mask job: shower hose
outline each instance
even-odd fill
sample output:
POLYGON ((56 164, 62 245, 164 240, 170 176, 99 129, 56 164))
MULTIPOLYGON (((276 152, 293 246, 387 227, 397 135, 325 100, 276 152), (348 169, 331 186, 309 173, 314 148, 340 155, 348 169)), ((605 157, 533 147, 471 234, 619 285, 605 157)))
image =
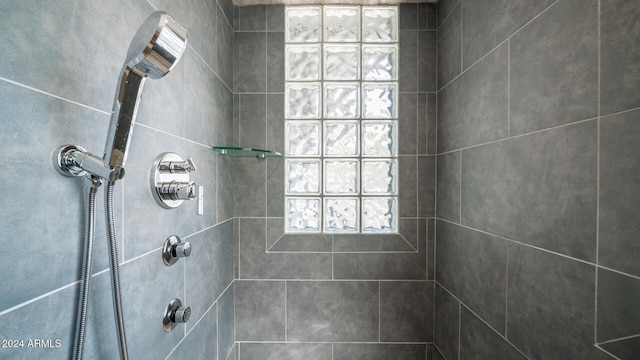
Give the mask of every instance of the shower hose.
MULTIPOLYGON (((74 351, 74 360, 82 360, 87 318, 87 311, 90 291, 92 268, 92 257, 95 228, 95 203, 96 193, 103 180, 99 177, 89 176, 86 181, 85 209, 86 213, 85 234, 85 246, 82 267, 82 278, 77 318, 74 351)), ((113 204, 113 192, 114 182, 108 182, 105 194, 105 214, 110 253, 111 283, 114 309, 120 355, 121 360, 128 360, 128 355, 122 308, 118 258, 117 236, 116 238, 113 204)))

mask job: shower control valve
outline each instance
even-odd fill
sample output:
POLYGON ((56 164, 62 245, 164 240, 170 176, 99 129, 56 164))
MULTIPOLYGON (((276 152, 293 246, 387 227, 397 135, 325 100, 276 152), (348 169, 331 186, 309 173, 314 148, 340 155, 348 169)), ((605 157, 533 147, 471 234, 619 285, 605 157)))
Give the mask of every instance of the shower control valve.
POLYGON ((169 266, 175 263, 181 257, 188 257, 191 253, 192 248, 190 242, 182 242, 180 238, 175 235, 171 235, 165 240, 162 253, 163 261, 165 265, 169 266))
POLYGON ((191 200, 196 199, 198 215, 203 215, 203 188, 190 180, 190 173, 196 170, 196 166, 191 158, 184 159, 178 154, 167 152, 157 157, 152 166, 150 180, 154 198, 159 205, 169 209, 178 207, 186 200, 191 200))
POLYGON ((176 298, 170 302, 165 311, 163 322, 163 328, 166 333, 174 329, 177 323, 186 323, 189 319, 191 315, 191 311, 190 307, 183 307, 181 300, 176 298))

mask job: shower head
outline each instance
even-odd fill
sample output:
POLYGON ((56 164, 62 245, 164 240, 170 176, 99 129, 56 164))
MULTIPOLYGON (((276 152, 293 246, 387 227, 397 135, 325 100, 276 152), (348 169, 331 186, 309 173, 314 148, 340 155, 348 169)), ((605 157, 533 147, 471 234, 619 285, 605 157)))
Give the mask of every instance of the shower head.
POLYGON ((187 42, 187 31, 175 21, 170 15, 162 11, 156 11, 148 17, 139 29, 130 44, 114 101, 110 124, 103 158, 105 166, 113 171, 115 179, 108 179, 114 181, 124 176, 124 165, 126 161, 128 146, 130 142, 142 89, 146 78, 158 79, 164 76, 176 65, 186 48, 187 42))

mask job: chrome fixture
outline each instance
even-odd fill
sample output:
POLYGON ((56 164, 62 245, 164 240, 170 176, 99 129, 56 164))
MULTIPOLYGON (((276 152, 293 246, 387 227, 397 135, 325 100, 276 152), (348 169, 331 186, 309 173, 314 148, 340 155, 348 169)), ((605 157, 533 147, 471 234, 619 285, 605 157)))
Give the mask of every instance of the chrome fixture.
POLYGON ((168 152, 160 155, 155 159, 151 169, 150 182, 154 198, 158 204, 164 208, 170 209, 178 207, 186 200, 190 200, 197 199, 197 215, 203 215, 203 187, 190 180, 189 173, 197 169, 191 158, 184 159, 178 154, 168 152))
POLYGON ((107 230, 110 247, 110 262, 113 300, 120 354, 121 359, 128 359, 125 330, 121 302, 117 243, 113 210, 113 188, 116 181, 123 178, 125 174, 124 167, 135 121, 142 89, 146 78, 159 79, 168 73, 180 59, 187 45, 187 33, 167 12, 156 11, 147 18, 135 35, 129 47, 114 100, 112 114, 104 152, 101 157, 88 152, 82 147, 74 145, 62 145, 56 149, 53 155, 54 168, 63 175, 71 177, 85 177, 87 220, 85 227, 85 246, 81 286, 74 349, 74 359, 82 359, 90 285, 95 213, 95 194, 103 179, 107 181, 105 200, 107 230))
POLYGON ((187 40, 186 31, 169 15, 162 11, 157 11, 147 18, 134 37, 129 47, 125 63, 121 72, 119 84, 114 100, 111 118, 104 153, 102 159, 77 146, 69 145, 61 146, 58 150, 58 154, 54 156, 56 169, 66 175, 79 177, 77 168, 111 181, 115 181, 125 176, 124 167, 136 117, 142 90, 146 78, 159 79, 166 75, 178 62, 186 48, 187 40), (71 173, 65 169, 75 169, 71 173))
POLYGON ((181 257, 188 257, 191 253, 192 248, 190 242, 182 242, 179 237, 175 235, 170 235, 165 241, 163 247, 162 253, 163 261, 165 265, 169 266, 175 263, 181 257))
POLYGON ((163 328, 165 332, 169 332, 175 328, 176 324, 181 323, 186 323, 189 319, 191 315, 191 311, 190 307, 182 307, 182 303, 181 300, 176 298, 170 302, 165 311, 163 321, 163 328))

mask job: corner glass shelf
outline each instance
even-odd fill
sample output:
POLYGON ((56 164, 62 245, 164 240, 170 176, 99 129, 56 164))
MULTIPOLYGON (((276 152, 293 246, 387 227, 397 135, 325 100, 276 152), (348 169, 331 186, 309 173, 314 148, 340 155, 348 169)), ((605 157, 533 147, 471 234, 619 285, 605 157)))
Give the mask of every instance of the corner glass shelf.
POLYGON ((279 157, 283 155, 278 152, 268 150, 251 148, 232 147, 224 146, 214 146, 213 150, 218 152, 223 155, 227 155, 233 157, 256 157, 260 158, 275 157, 279 157))

